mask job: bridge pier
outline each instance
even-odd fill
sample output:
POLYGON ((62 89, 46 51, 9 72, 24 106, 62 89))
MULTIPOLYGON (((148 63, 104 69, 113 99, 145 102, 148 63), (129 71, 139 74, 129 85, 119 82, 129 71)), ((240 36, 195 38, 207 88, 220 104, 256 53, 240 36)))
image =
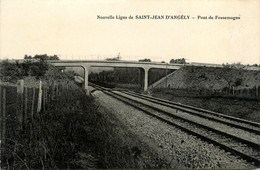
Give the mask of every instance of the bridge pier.
POLYGON ((83 66, 85 65, 81 66, 84 68, 84 89, 87 95, 89 95, 88 81, 88 79, 89 67, 87 66, 83 66))
POLYGON ((144 91, 147 91, 148 89, 148 73, 150 68, 146 67, 148 68, 143 68, 144 70, 144 91))

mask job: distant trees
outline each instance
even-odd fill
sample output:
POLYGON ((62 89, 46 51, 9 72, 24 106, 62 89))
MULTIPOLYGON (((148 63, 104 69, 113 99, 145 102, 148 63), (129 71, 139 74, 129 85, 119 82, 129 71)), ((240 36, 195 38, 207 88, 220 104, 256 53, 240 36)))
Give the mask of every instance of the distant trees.
POLYGON ((21 71, 17 66, 16 68, 15 63, 12 63, 7 60, 3 60, 5 61, 2 61, 0 69, 0 79, 5 82, 16 82, 21 73, 21 71))
POLYGON ((27 55, 26 56, 25 54, 24 59, 32 59, 32 57, 27 55))
POLYGON ((110 58, 105 59, 108 61, 120 61, 121 59, 120 53, 116 56, 118 57, 110 58))
POLYGON ((49 59, 52 60, 59 60, 59 57, 57 55, 53 55, 52 57, 51 55, 49 59))
POLYGON ((181 64, 186 64, 186 60, 183 58, 179 59, 172 59, 171 58, 170 63, 181 64))
POLYGON ((43 77, 48 69, 48 65, 46 62, 46 60, 59 60, 59 58, 57 55, 49 56, 46 54, 36 54, 34 57, 27 55, 24 56, 25 61, 20 63, 17 61, 14 63, 7 61, 9 60, 5 60, 1 63, 0 72, 0 78, 2 81, 11 82, 15 82, 19 79, 21 79, 28 76, 32 76, 38 79, 43 77), (37 59, 36 61, 32 61, 32 59, 37 59))
POLYGON ((110 61, 120 61, 120 58, 116 57, 114 58, 108 58, 105 60, 110 61))
POLYGON ((37 78, 41 78, 45 74, 48 69, 48 64, 43 60, 38 61, 34 62, 30 61, 30 60, 20 63, 17 61, 16 63, 12 63, 7 60, 4 60, 1 64, 0 75, 0 79, 7 82, 16 82, 17 80, 27 76, 33 76, 37 78))
POLYGON ((229 63, 224 64, 223 62, 222 66, 228 68, 242 68, 245 66, 243 65, 239 62, 236 63, 229 64, 229 63))
POLYGON ((151 59, 146 58, 144 59, 137 60, 140 62, 152 62, 151 59))
POLYGON ((57 55, 49 56, 46 54, 36 54, 34 57, 26 55, 25 54, 24 59, 33 59, 48 60, 59 60, 59 57, 57 55))
POLYGON ((250 64, 245 65, 240 63, 241 62, 238 62, 236 63, 229 64, 229 63, 224 64, 223 62, 222 66, 224 67, 231 68, 243 68, 252 66, 255 67, 259 67, 260 65, 254 64, 250 65, 250 64))

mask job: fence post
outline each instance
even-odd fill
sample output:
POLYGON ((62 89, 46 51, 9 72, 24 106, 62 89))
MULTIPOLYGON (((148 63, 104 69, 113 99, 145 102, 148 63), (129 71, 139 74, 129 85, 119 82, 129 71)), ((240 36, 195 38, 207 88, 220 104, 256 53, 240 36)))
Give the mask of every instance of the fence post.
POLYGON ((23 124, 27 118, 27 114, 28 108, 27 110, 28 100, 28 88, 25 87, 24 92, 25 92, 25 96, 24 109, 24 115, 23 124))
POLYGON ((3 88, 3 96, 2 111, 2 133, 1 144, 5 144, 6 129, 6 90, 7 89, 3 88))
POLYGON ((22 94, 24 91, 24 80, 18 80, 17 93, 18 93, 22 94))
POLYGON ((37 112, 38 114, 41 110, 42 102, 42 82, 40 79, 39 87, 39 91, 38 100, 37 108, 37 112))
POLYGON ((47 108, 49 105, 49 100, 50 102, 49 93, 49 89, 47 87, 46 92, 46 98, 47 108))
POLYGON ((259 94, 258 91, 258 82, 256 85, 256 97, 257 99, 259 94))
POLYGON ((33 118, 34 109, 35 97, 35 88, 33 88, 33 95, 32 100, 32 104, 31 108, 32 106, 31 111, 31 118, 33 118))
POLYGON ((48 90, 47 87, 46 89, 45 87, 45 108, 48 104, 48 92, 47 94, 48 90))
POLYGON ((57 100, 58 94, 58 84, 56 84, 55 87, 55 97, 57 100))
POLYGON ((59 84, 57 84, 57 92, 56 90, 57 96, 56 94, 57 98, 59 95, 59 91, 60 87, 59 89, 59 84))
MULTIPOLYGON (((18 111, 16 116, 17 116, 18 121, 20 124, 21 125, 22 125, 24 117, 24 112, 23 101, 24 103, 23 99, 24 85, 24 80, 18 80, 17 91, 17 109, 18 111)), ((21 129, 21 126, 20 127, 21 129)))
MULTIPOLYGON (((2 86, 0 86, 0 128, 3 129, 2 125, 3 127, 3 119, 2 104, 2 86)), ((2 133, 2 129, 0 135, 1 135, 0 138, 1 142, 3 138, 2 133)), ((0 142, 0 146, 1 148, 1 144, 0 142)))
POLYGON ((52 89, 51 94, 51 101, 53 101, 55 96, 54 97, 55 89, 55 82, 53 80, 53 83, 51 87, 51 91, 52 89))
POLYGON ((31 117, 30 131, 30 142, 32 140, 33 132, 33 127, 34 123, 33 119, 34 111, 35 97, 35 89, 33 86, 33 92, 32 101, 31 112, 30 119, 31 117))
POLYGON ((259 95, 259 81, 260 80, 256 79, 256 99, 258 99, 259 95))
POLYGON ((49 97, 48 88, 46 88, 46 104, 47 108, 49 104, 49 97))
POLYGON ((43 100, 42 105, 43 111, 45 111, 46 99, 46 89, 44 88, 42 88, 42 90, 43 98, 42 96, 43 100))

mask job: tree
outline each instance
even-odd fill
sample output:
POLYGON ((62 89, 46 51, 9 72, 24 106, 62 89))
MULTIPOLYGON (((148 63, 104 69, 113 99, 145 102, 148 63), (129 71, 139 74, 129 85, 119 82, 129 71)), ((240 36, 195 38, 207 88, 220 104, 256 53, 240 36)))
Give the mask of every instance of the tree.
POLYGON ((120 52, 117 56, 117 59, 120 60, 121 60, 120 52))
POLYGON ((46 54, 37 54, 33 57, 26 55, 25 55, 24 59, 33 59, 48 60, 59 60, 59 57, 57 55, 49 56, 46 54))
POLYGON ((121 60, 117 57, 113 58, 108 58, 105 60, 110 61, 117 61, 121 60))
POLYGON ((32 57, 27 55, 26 56, 25 54, 24 59, 32 59, 32 57))
POLYGON ((16 65, 15 63, 12 63, 7 60, 3 60, 1 64, 0 71, 0 78, 2 81, 9 82, 15 82, 19 79, 20 75, 20 70, 16 65))
POLYGON ((21 79, 27 76, 33 76, 37 78, 39 78, 43 77, 48 69, 48 64, 43 60, 33 62, 30 60, 26 60, 25 62, 19 63, 18 61, 15 63, 9 62, 8 60, 4 60, 1 64, 0 77, 1 80, 8 82, 15 82, 19 79, 21 79))
POLYGON ((120 61, 121 59, 120 53, 116 56, 118 57, 110 58, 106 58, 107 61, 120 61))
POLYGON ((229 91, 231 88, 231 87, 233 80, 233 69, 231 68, 225 67, 221 70, 222 72, 222 73, 218 75, 221 75, 222 79, 224 79, 226 82, 228 86, 229 91))
POLYGON ((46 55, 48 54, 39 54, 41 55, 37 54, 32 58, 43 60, 48 60, 49 58, 50 57, 46 55))
POLYGON ((182 64, 186 64, 186 60, 183 58, 179 59, 172 59, 171 58, 170 63, 182 64))
POLYGON ((51 56, 50 55, 49 60, 59 60, 59 57, 56 55, 52 55, 54 56, 51 56))
POLYGON ((152 62, 151 59, 146 58, 144 59, 140 59, 139 62, 152 62))

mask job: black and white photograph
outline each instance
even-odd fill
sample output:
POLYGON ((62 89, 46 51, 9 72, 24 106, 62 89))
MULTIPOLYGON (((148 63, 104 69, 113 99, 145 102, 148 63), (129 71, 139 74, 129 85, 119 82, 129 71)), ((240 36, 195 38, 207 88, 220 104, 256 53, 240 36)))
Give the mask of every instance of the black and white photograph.
POLYGON ((260 169, 260 0, 154 0, 148 1, 140 0, 0 0, 0 169, 153 169, 260 169))

